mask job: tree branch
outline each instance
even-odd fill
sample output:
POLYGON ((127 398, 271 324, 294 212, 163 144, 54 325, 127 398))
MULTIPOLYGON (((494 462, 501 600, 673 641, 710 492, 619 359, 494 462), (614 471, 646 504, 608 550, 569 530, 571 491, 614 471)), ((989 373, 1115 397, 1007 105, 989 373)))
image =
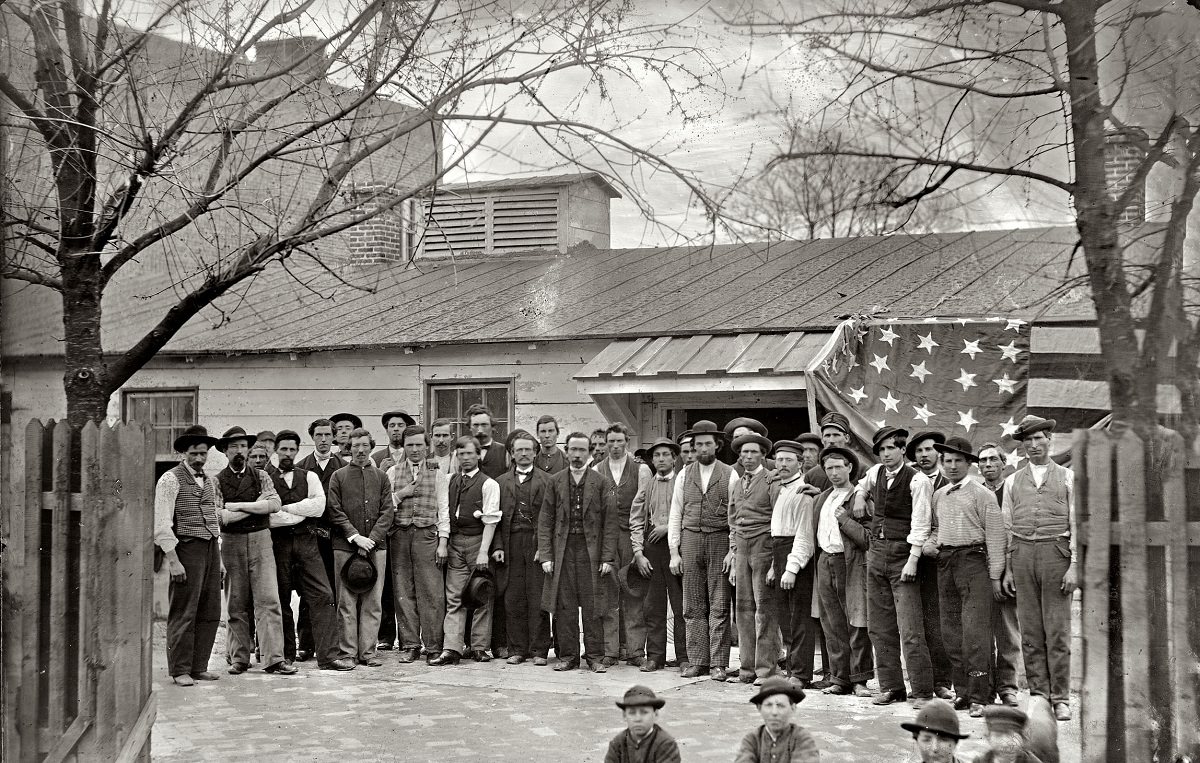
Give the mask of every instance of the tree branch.
POLYGON ((36 270, 9 262, 6 262, 0 270, 0 274, 4 277, 24 281, 31 284, 45 286, 63 292, 63 284, 61 279, 47 275, 36 270))

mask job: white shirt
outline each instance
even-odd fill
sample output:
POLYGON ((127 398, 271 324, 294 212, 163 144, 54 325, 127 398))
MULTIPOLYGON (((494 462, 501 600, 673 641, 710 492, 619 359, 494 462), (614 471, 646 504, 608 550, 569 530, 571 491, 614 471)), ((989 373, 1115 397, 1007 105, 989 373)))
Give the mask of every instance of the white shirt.
POLYGON ((800 518, 802 499, 806 498, 811 501, 811 497, 799 492, 806 484, 802 474, 797 474, 789 481, 780 483, 780 488, 772 509, 770 533, 772 537, 792 537, 796 535, 796 531, 800 518))
MULTIPOLYGON (((448 500, 450 476, 442 470, 435 470, 435 492, 434 497, 437 514, 436 526, 438 538, 448 538, 450 533, 450 520, 448 500)), ((397 483, 400 473, 400 469, 404 462, 399 462, 387 469, 387 476, 393 491, 393 500, 397 511, 392 526, 399 526, 399 509, 402 499, 396 495, 397 483)), ((408 462, 409 467, 413 474, 413 479, 411 484, 415 484, 422 470, 423 462, 417 463, 408 462)))
POLYGON ((526 469, 516 468, 515 471, 517 475, 519 484, 524 484, 524 482, 528 480, 533 471, 533 467, 532 466, 526 469))
MULTIPOLYGON (((478 517, 486 525, 498 524, 503 516, 500 507, 500 493, 498 483, 493 479, 485 475, 482 490, 483 505, 478 517)), ((470 472, 464 472, 461 476, 469 478, 480 472, 478 468, 470 472)))
MULTIPOLYGON (((931 501, 933 490, 933 481, 919 470, 914 468, 914 475, 910 483, 910 490, 912 498, 912 511, 910 525, 910 532, 906 539, 911 548, 910 556, 920 557, 923 545, 929 537, 932 527, 931 501)), ((886 472, 882 464, 876 464, 869 469, 864 477, 854 489, 866 498, 870 498, 875 487, 879 473, 885 473, 889 486, 900 469, 890 473, 886 472)))
POLYGON ((835 514, 837 509, 845 500, 852 490, 849 486, 842 488, 835 488, 827 498, 823 506, 818 520, 817 535, 817 543, 823 551, 830 553, 840 553, 844 551, 844 547, 841 533, 835 514))
MULTIPOLYGON (((269 515, 269 527, 274 528, 291 526, 301 523, 305 518, 322 516, 326 506, 326 497, 319 478, 315 472, 308 470, 306 474, 307 490, 307 497, 295 503, 283 505, 280 511, 273 513, 269 515)), ((295 469, 281 473, 281 479, 289 488, 293 486, 295 469)))

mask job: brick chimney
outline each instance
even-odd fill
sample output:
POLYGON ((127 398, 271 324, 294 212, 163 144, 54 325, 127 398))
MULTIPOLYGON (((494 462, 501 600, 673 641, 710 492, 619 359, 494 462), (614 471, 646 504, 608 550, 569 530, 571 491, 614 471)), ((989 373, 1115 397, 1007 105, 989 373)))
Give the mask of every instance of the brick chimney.
POLYGON ((407 262, 415 253, 418 225, 414 215, 419 206, 413 199, 400 201, 401 194, 389 186, 379 185, 357 185, 349 192, 350 200, 354 202, 356 215, 391 206, 347 230, 349 257, 347 264, 354 266, 364 266, 407 262))
POLYGON ((284 69, 303 59, 315 50, 312 56, 291 70, 291 74, 302 77, 327 70, 328 62, 325 53, 325 41, 315 36, 296 36, 261 41, 255 44, 256 56, 256 63, 264 72, 284 69))
MULTIPOLYGON (((1135 127, 1128 127, 1117 130, 1111 130, 1106 133, 1106 149, 1105 164, 1106 178, 1110 193, 1114 199, 1124 193, 1141 163, 1146 157, 1149 147, 1149 136, 1145 131, 1135 127)), ((1118 222, 1134 224, 1145 222, 1146 214, 1146 199, 1145 182, 1143 181, 1132 197, 1128 206, 1119 213, 1118 222)))

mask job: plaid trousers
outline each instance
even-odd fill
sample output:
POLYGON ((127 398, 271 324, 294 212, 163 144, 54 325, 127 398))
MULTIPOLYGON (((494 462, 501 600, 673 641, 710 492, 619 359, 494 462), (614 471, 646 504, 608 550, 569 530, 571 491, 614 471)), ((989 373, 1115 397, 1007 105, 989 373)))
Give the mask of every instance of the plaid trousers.
POLYGON ((728 532, 719 531, 708 533, 683 529, 680 552, 683 564, 683 593, 688 659, 693 666, 728 667, 730 652, 729 620, 730 616, 730 586, 721 566, 729 548, 728 532))

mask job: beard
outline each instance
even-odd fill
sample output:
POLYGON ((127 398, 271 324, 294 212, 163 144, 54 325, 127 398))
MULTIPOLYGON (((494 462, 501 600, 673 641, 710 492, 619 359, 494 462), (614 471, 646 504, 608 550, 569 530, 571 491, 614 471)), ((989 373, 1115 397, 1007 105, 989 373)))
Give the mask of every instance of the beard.
POLYGON ((229 460, 231 465, 235 471, 241 471, 246 464, 247 458, 244 454, 239 453, 232 456, 229 460))
POLYGON ((704 454, 696 453, 696 460, 703 465, 710 465, 714 463, 716 459, 715 453, 702 453, 704 454))
POLYGON ((293 468, 294 460, 291 456, 280 456, 278 460, 279 462, 279 468, 284 471, 290 470, 293 468))

